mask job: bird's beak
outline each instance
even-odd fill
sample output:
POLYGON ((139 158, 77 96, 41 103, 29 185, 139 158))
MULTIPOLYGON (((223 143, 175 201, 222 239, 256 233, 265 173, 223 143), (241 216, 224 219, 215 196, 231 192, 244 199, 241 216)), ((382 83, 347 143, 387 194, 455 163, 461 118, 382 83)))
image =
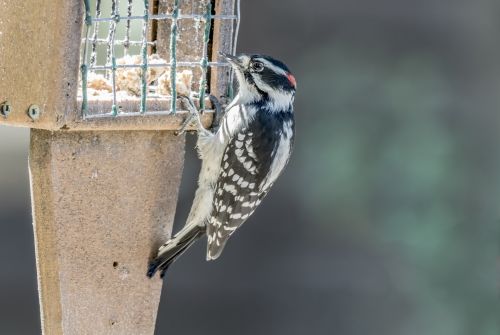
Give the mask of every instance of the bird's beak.
POLYGON ((242 70, 242 64, 238 57, 228 54, 221 52, 219 52, 220 55, 233 66, 233 68, 242 70))

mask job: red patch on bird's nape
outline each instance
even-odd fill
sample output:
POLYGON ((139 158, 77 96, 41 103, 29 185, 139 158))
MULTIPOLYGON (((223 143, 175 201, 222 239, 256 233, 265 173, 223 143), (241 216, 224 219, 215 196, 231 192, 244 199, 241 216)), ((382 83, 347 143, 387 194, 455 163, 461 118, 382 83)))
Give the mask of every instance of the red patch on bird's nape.
POLYGON ((287 77, 289 81, 292 85, 295 89, 296 87, 296 80, 294 76, 290 73, 289 74, 288 72, 287 77))

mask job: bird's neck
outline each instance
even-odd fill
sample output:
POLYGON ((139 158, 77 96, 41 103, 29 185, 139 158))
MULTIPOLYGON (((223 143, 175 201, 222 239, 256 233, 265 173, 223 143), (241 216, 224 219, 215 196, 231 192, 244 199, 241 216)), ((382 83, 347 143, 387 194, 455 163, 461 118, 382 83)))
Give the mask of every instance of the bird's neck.
POLYGON ((273 91, 272 93, 268 94, 265 100, 266 105, 268 106, 269 110, 277 112, 288 112, 292 110, 294 99, 294 92, 282 91, 273 91))
POLYGON ((293 110, 294 92, 276 91, 270 94, 261 94, 253 95, 238 93, 234 98, 227 108, 229 109, 234 106, 239 105, 251 105, 255 106, 260 109, 265 109, 271 112, 289 112, 293 110))

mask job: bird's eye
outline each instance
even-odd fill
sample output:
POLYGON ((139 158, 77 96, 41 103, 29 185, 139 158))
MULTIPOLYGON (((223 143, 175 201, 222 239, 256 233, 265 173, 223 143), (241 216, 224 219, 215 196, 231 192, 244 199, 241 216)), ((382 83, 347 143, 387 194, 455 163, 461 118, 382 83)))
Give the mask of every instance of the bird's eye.
POLYGON ((259 62, 253 62, 251 65, 251 69, 256 72, 260 72, 263 71, 264 67, 263 63, 259 62))

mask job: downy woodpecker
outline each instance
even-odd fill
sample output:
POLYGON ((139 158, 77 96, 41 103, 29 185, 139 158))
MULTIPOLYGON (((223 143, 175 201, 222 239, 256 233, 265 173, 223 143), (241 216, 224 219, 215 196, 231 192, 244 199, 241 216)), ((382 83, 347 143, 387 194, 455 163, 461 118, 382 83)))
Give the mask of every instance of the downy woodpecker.
POLYGON ((207 251, 207 260, 214 260, 219 257, 228 239, 250 216, 268 192, 289 161, 294 141, 294 122, 293 105, 296 86, 295 78, 285 64, 268 56, 260 55, 246 55, 234 56, 222 54, 234 69, 239 87, 238 93, 226 108, 219 127, 215 133, 204 128, 200 121, 198 112, 190 100, 188 104, 192 115, 183 125, 188 124, 193 117, 197 122, 198 133, 197 148, 202 164, 195 196, 185 227, 159 248, 157 257, 150 262, 147 274, 150 278, 159 270, 162 278, 168 267, 196 240, 206 234, 208 242, 207 251))

